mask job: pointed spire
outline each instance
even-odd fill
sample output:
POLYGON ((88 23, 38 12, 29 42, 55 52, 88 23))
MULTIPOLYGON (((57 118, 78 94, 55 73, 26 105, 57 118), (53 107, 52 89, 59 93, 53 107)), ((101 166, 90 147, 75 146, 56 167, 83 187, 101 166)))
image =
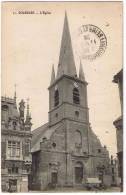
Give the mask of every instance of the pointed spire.
POLYGON ((54 66, 53 64, 52 69, 51 80, 50 84, 53 84, 55 80, 55 73, 54 66))
POLYGON ((79 79, 83 81, 85 81, 85 78, 82 65, 81 61, 80 59, 80 64, 79 75, 79 79))
POLYGON ((72 46, 70 33, 69 28, 67 16, 66 12, 65 11, 65 15, 64 24, 62 38, 60 52, 58 68, 57 74, 57 78, 61 77, 64 73, 64 75, 68 75, 73 77, 76 76, 76 69, 74 59, 72 46))
POLYGON ((29 97, 27 100, 27 110, 25 124, 25 130, 31 130, 31 125, 32 127, 31 118, 32 120, 31 116, 31 113, 29 111, 29 97))
POLYGON ((14 88, 15 86, 14 98, 15 104, 16 102, 17 97, 16 93, 16 89, 17 85, 15 83, 14 88))
POLYGON ((30 115, 29 114, 29 98, 27 98, 27 109, 26 118, 28 119, 30 115))

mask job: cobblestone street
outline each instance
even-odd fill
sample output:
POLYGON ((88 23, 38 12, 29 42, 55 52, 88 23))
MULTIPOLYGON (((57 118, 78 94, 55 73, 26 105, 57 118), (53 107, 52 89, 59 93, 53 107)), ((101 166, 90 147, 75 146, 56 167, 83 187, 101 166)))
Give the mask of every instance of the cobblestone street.
POLYGON ((68 192, 74 192, 72 193, 77 192, 79 193, 80 191, 81 193, 84 192, 90 192, 88 193, 93 192, 120 192, 120 187, 111 187, 104 190, 92 190, 94 191, 84 189, 80 188, 82 189, 68 188, 64 188, 66 187, 62 188, 57 188, 52 190, 38 191, 30 191, 28 192, 35 193, 41 193, 39 192, 48 193, 52 193, 57 192, 58 193, 63 192, 67 193, 68 192))

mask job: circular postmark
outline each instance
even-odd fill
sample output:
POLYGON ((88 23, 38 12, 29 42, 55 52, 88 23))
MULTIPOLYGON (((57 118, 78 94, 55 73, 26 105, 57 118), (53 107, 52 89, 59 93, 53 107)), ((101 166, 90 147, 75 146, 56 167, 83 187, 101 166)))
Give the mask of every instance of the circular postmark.
POLYGON ((79 53, 79 54, 83 59, 92 60, 93 60, 100 56, 105 52, 107 45, 107 39, 104 33, 101 29, 94 25, 88 24, 87 25, 83 25, 79 28, 79 32, 77 42, 79 53))

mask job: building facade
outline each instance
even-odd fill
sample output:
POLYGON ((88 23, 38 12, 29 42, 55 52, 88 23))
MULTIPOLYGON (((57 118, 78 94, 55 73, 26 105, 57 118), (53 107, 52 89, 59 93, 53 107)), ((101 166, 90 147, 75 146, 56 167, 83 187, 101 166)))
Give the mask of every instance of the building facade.
POLYGON ((109 154, 106 146, 102 146, 99 140, 91 128, 89 120, 89 110, 87 100, 87 87, 88 83, 86 82, 81 62, 80 65, 79 76, 77 76, 73 53, 71 40, 68 23, 67 16, 65 13, 65 17, 63 31, 61 45, 57 75, 55 76, 54 66, 52 69, 51 82, 49 88, 49 121, 44 125, 38 128, 33 131, 32 144, 32 175, 31 188, 34 190, 41 190, 48 189, 51 185, 60 186, 70 186, 74 187, 84 185, 88 177, 98 177, 104 184, 111 185, 110 164, 109 154))
POLYGON ((114 186, 119 186, 119 182, 118 171, 118 162, 117 158, 113 158, 113 156, 111 156, 110 170, 112 180, 111 181, 111 185, 114 186))
POLYGON ((13 98, 2 97, 1 108, 1 141, 2 139, 1 146, 1 187, 3 192, 27 192, 28 190, 28 180, 29 174, 31 171, 31 159, 32 161, 30 150, 31 152, 31 139, 32 137, 31 132, 31 128, 32 124, 31 121, 31 117, 29 113, 29 105, 27 105, 27 110, 26 119, 24 115, 25 107, 25 103, 22 99, 19 105, 19 110, 18 110, 16 102, 16 96, 13 98))
POLYGON ((121 109, 121 116, 114 121, 114 123, 113 123, 116 129, 117 143, 117 154, 119 165, 119 176, 121 179, 121 189, 123 192, 123 70, 119 71, 114 77, 113 82, 117 84, 118 84, 119 92, 120 99, 121 109))

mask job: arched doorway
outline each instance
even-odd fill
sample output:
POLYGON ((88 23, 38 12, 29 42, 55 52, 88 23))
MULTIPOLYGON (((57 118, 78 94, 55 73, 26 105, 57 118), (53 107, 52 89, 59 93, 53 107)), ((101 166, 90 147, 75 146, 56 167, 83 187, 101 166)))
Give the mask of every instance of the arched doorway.
POLYGON ((75 183, 77 184, 81 184, 83 179, 83 164, 81 162, 77 162, 75 166, 75 183))
POLYGON ((56 185, 58 182, 58 173, 55 171, 54 170, 51 174, 51 183, 56 185))

